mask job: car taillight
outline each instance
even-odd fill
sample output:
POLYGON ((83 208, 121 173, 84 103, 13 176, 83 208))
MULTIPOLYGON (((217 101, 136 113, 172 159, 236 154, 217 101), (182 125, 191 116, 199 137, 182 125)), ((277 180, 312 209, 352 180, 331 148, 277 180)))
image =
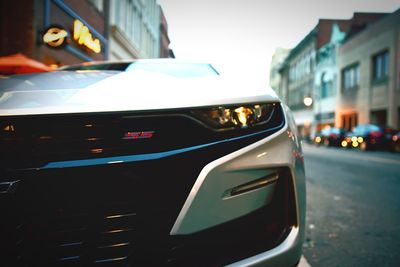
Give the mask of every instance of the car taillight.
POLYGON ((376 131, 372 132, 371 131, 370 136, 373 138, 378 138, 382 136, 382 132, 376 131))
POLYGON ((339 137, 338 136, 337 134, 330 134, 330 137, 335 138, 339 137))

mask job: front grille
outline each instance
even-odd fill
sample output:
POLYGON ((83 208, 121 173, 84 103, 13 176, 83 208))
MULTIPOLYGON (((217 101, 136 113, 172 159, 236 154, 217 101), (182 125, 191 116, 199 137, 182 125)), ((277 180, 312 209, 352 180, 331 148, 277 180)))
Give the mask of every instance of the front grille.
POLYGON ((84 266, 94 264, 121 264, 127 261, 128 257, 133 253, 134 248, 135 232, 137 231, 136 214, 131 209, 129 203, 110 203, 109 206, 87 211, 67 211, 60 208, 52 214, 44 214, 39 217, 34 215, 30 216, 28 220, 23 220, 16 228, 16 257, 18 259, 18 265, 30 265, 39 263, 45 265, 69 265, 74 264, 84 266))
MULTIPOLYGON (((66 127, 82 125, 88 117, 77 115, 61 119, 57 117, 41 118, 8 118, 1 123, 14 126, 14 131, 1 133, 1 151, 9 156, 0 165, 0 182, 19 181, 16 191, 0 194, 0 210, 2 217, 0 224, 0 256, 6 266, 160 266, 168 265, 177 266, 187 263, 191 265, 208 266, 224 264, 259 251, 252 250, 242 254, 235 252, 224 253, 222 248, 229 244, 236 244, 229 236, 240 235, 239 229, 250 221, 257 222, 260 215, 269 228, 268 234, 259 237, 263 249, 279 241, 292 223, 281 219, 270 222, 266 214, 280 210, 287 210, 287 206, 269 206, 264 210, 220 228, 186 236, 170 236, 169 233, 199 173, 206 164, 269 135, 283 127, 284 123, 282 113, 277 113, 277 117, 270 129, 259 133, 249 132, 243 139, 215 132, 184 116, 167 115, 167 120, 179 119, 165 124, 164 118, 155 115, 139 117, 123 114, 92 117, 93 120, 103 121, 104 129, 119 129, 112 138, 111 130, 105 132, 109 139, 102 144, 105 151, 102 156, 111 156, 158 152, 210 142, 214 144, 155 159, 114 164, 88 165, 60 168, 42 168, 51 161, 93 158, 100 156, 85 152, 90 146, 90 141, 80 143, 88 137, 80 131, 71 134, 69 130, 60 130, 63 123, 68 122, 66 127), (123 118, 134 121, 133 126, 145 130, 152 124, 159 133, 167 133, 158 139, 138 140, 145 141, 126 145, 119 134, 128 129, 122 122, 123 118), (170 125, 185 125, 178 136, 166 132, 171 130, 170 125), (38 138, 50 130, 54 131, 55 139, 38 138), (64 131, 70 135, 64 139, 58 134, 64 131), (53 145, 42 145, 49 140, 54 140, 53 145), (199 262, 197 251, 204 251, 199 262), (77 141, 73 135, 82 139, 77 141), (264 243, 265 238, 271 240, 264 243)), ((249 233, 253 238, 237 239, 252 243, 255 233, 249 233)))
MULTIPOLYGON (((276 170, 280 173, 274 196, 270 204, 253 213, 215 227, 191 235, 170 236, 169 231, 181 206, 177 200, 184 199, 183 189, 173 191, 173 187, 164 185, 152 192, 145 192, 151 196, 146 199, 139 195, 141 201, 136 198, 139 193, 128 181, 118 186, 103 188, 107 183, 102 183, 83 197, 79 191, 90 191, 89 184, 76 189, 74 197, 59 193, 66 184, 62 180, 52 181, 41 180, 48 188, 34 190, 29 182, 25 182, 14 199, 13 208, 2 221, 13 219, 8 225, 2 225, 2 258, 3 262, 7 262, 6 266, 221 266, 262 252, 274 247, 284 239, 292 226, 297 224, 293 185, 289 170, 284 168, 276 170), (164 196, 156 197, 162 191, 172 191, 168 198, 164 196), (38 197, 39 192, 49 196, 38 197), (56 182, 62 183, 55 189, 56 182), (52 187, 52 193, 45 192, 52 187), (50 197, 52 203, 46 203, 50 197), (152 196, 154 201, 148 201, 152 196)), ((113 174, 121 174, 122 168, 113 174)), ((120 178, 115 181, 121 183, 120 178)), ((67 186, 66 190, 73 188, 67 186)))

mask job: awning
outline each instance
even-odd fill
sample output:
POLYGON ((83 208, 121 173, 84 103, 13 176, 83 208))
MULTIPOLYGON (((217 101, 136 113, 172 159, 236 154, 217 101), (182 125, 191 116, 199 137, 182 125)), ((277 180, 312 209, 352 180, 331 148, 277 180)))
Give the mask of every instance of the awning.
POLYGON ((19 74, 37 72, 41 72, 52 71, 53 69, 46 65, 42 63, 29 58, 20 53, 12 55, 0 57, 0 74, 6 75, 19 74))

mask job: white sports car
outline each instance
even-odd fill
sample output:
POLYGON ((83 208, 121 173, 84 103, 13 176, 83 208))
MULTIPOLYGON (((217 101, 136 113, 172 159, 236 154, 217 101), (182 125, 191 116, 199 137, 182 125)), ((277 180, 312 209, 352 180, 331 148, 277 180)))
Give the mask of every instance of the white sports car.
POLYGON ((294 121, 289 111, 272 90, 251 88, 248 83, 226 79, 209 64, 190 63, 173 60, 139 60, 131 62, 83 64, 48 73, 4 77, 0 79, 0 208, 2 217, 0 231, 0 254, 4 266, 220 266, 295 266, 300 259, 305 225, 305 179, 303 157, 294 121))

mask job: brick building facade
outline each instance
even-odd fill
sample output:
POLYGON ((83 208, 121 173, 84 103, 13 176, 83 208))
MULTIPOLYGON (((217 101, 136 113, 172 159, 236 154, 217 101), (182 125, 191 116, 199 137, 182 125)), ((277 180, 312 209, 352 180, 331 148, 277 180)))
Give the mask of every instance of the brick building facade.
MULTIPOLYGON (((105 35, 107 31, 107 24, 105 19, 107 8, 98 8, 93 1, 67 0, 63 1, 57 0, 37 0, 33 1, 25 0, 20 1, 0 1, 0 15, 1 19, 0 34, 2 37, 0 43, 0 56, 18 53, 20 53, 49 65, 59 66, 67 64, 73 64, 93 60, 103 60, 107 58, 108 48, 107 38, 105 35), (50 42, 55 46, 47 45, 44 41, 44 37, 47 32, 50 42), (77 29, 81 29, 79 33, 77 29), (84 39, 88 41, 81 41, 84 39)), ((104 0, 104 5, 108 2, 104 0)))

